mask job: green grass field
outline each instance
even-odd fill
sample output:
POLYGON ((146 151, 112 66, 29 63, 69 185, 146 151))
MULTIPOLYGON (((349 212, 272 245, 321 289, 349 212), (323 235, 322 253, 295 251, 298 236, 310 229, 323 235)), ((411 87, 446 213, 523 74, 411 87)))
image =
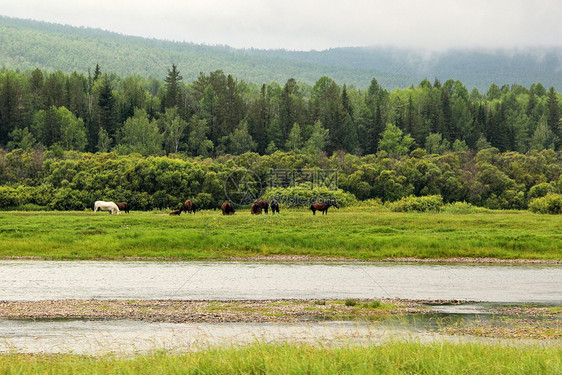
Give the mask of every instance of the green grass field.
POLYGON ((232 216, 224 216, 218 211, 199 212, 195 215, 170 216, 163 212, 133 212, 129 214, 111 215, 104 212, 0 212, 0 257, 24 256, 57 259, 119 258, 128 257, 203 259, 273 255, 300 255, 368 259, 407 257, 425 258, 484 257, 511 259, 562 259, 562 215, 539 215, 524 211, 494 211, 465 214, 441 213, 397 213, 351 208, 330 211, 327 216, 319 215, 313 216, 310 211, 286 210, 279 215, 252 216, 245 211, 232 216))
POLYGON ((30 355, 22 354, 0 355, 0 372, 10 374, 195 374, 534 374, 558 374, 562 372, 562 349, 559 345, 554 347, 440 343, 426 344, 410 342, 393 342, 375 346, 363 347, 354 345, 335 348, 307 345, 279 344, 275 345, 257 344, 236 348, 229 347, 181 354, 173 354, 164 352, 128 357, 105 356, 93 357, 73 355, 30 355))

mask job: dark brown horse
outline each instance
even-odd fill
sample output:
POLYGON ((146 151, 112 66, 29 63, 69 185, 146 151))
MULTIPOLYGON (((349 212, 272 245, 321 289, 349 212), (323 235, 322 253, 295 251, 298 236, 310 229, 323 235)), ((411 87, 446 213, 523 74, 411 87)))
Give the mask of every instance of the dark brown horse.
POLYGON ((129 213, 130 207, 128 203, 126 202, 119 202, 121 203, 117 203, 117 205, 120 211, 125 211, 123 212, 129 213))
POLYGON ((310 206, 310 210, 312 210, 314 215, 315 215, 316 211, 321 211, 322 213, 327 215, 328 210, 330 206, 333 206, 339 209, 339 208, 336 201, 329 201, 327 202, 315 202, 310 206))
POLYGON ((179 215, 177 216, 181 215, 181 211, 182 213, 181 209, 179 210, 177 210, 170 212, 169 216, 170 215, 179 215))
POLYGON ((271 210, 272 210, 272 214, 275 214, 275 212, 280 213, 279 208, 279 202, 276 200, 272 200, 270 204, 271 210))
POLYGON ((235 211, 234 207, 233 206, 230 202, 224 202, 221 207, 223 215, 234 215, 235 211))
POLYGON ((187 213, 191 213, 195 214, 195 212, 197 209, 196 205, 192 202, 190 200, 186 200, 180 209, 180 211, 186 212, 187 213))
POLYGON ((254 203, 254 204, 260 207, 265 213, 266 214, 268 214, 269 202, 266 200, 259 200, 254 203))
POLYGON ((254 215, 260 215, 262 210, 262 208, 258 205, 255 202, 251 207, 251 214, 254 215))

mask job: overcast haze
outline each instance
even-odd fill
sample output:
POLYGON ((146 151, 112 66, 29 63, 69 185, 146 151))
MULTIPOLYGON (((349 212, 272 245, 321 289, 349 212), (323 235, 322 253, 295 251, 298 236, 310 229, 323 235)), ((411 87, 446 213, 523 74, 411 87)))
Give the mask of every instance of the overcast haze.
POLYGON ((240 48, 281 48, 297 50, 325 49, 333 47, 381 45, 435 50, 453 47, 462 48, 488 47, 497 48, 562 46, 562 0, 474 0, 470 1, 448 0, 347 0, 279 0, 275 1, 255 0, 232 0, 228 1, 210 0, 197 1, 187 0, 160 0, 156 1, 108 0, 85 1, 77 0, 0 0, 0 15, 73 25, 99 28, 124 34, 213 45, 222 44, 240 48))

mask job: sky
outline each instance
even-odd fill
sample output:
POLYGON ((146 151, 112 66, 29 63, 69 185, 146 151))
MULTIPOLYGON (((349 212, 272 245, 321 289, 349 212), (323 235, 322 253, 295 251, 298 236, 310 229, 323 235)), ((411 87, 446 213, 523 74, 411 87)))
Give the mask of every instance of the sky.
POLYGON ((156 0, 0 0, 0 15, 72 25, 98 28, 130 35, 214 45, 227 45, 238 48, 306 50, 320 50, 338 47, 363 46, 389 46, 430 50, 441 50, 451 48, 517 48, 562 46, 562 0, 346 0, 156 0))

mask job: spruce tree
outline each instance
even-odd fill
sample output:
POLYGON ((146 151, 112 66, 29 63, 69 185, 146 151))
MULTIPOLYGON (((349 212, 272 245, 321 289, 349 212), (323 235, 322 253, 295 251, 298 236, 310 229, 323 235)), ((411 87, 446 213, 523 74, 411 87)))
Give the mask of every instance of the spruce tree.
POLYGON ((110 138, 116 139, 115 138, 117 132, 116 115, 116 99, 113 93, 113 87, 108 77, 105 74, 101 82, 98 103, 98 126, 106 130, 110 138))
POLYGON ((343 127, 344 132, 343 133, 343 149, 347 152, 353 154, 358 151, 359 143, 357 128, 349 113, 347 114, 344 120, 343 127))
POLYGON ((94 73, 93 80, 94 82, 98 80, 101 76, 101 70, 98 63, 96 65, 94 73))
POLYGON ((170 108, 179 107, 181 102, 181 82, 183 78, 180 73, 175 64, 173 64, 171 70, 168 70, 168 74, 164 81, 165 83, 165 91, 164 98, 162 102, 162 107, 161 112, 164 113, 166 108, 170 108))
POLYGON ((559 105, 556 92, 552 86, 548 92, 547 109, 547 124, 554 137, 554 142, 557 150, 559 149, 561 144, 561 137, 562 135, 560 131, 560 116, 559 105))

